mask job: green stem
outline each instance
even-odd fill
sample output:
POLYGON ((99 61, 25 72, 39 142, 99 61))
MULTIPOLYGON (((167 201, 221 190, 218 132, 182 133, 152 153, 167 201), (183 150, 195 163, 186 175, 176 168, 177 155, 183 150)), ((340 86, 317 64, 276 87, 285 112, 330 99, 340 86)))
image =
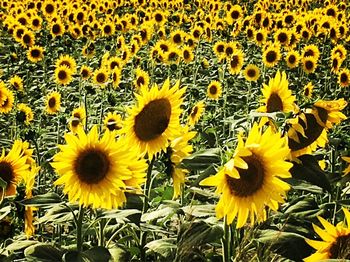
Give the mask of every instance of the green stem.
POLYGON ((224 220, 224 235, 221 242, 222 242, 222 246, 223 252, 222 251, 223 262, 229 262, 230 260, 231 255, 230 254, 230 228, 228 224, 227 226, 227 218, 225 215, 224 220))
MULTIPOLYGON (((146 182, 144 190, 144 194, 145 196, 143 204, 142 214, 146 213, 149 207, 149 203, 148 202, 150 198, 151 188, 151 178, 152 170, 155 158, 153 157, 148 167, 146 182)), ((140 248, 141 254, 140 252, 141 260, 142 261, 146 261, 146 255, 145 248, 144 248, 146 244, 147 232, 140 231, 140 248)))
POLYGON ((82 249, 83 240, 82 233, 82 225, 84 213, 84 207, 80 206, 76 225, 77 237, 77 250, 80 252, 82 249))

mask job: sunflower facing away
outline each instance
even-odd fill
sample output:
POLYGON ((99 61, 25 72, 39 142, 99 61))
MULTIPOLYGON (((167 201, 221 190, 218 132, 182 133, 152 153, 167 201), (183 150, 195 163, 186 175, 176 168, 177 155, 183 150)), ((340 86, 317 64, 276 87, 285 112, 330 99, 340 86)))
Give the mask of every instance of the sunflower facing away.
POLYGON ((56 114, 60 109, 61 104, 60 99, 61 101, 61 94, 55 91, 51 93, 46 97, 46 112, 49 114, 56 114))
POLYGON ((278 210, 278 204, 284 202, 283 198, 290 186, 279 178, 287 178, 291 177, 289 170, 293 165, 285 160, 290 152, 285 138, 281 137, 281 133, 274 133, 270 126, 263 133, 255 122, 245 142, 242 137, 238 136, 238 145, 233 156, 215 176, 208 177, 200 182, 200 185, 207 186, 216 186, 216 193, 221 194, 220 199, 216 207, 216 213, 218 220, 226 216, 226 223, 230 225, 237 216, 237 221, 236 228, 242 228, 249 218, 252 225, 256 222, 266 221, 266 216, 265 206, 269 206, 272 210, 278 210))
POLYGON ((21 144, 20 140, 16 140, 13 145, 10 151, 6 155, 3 149, 0 159, 0 176, 7 184, 5 192, 1 192, 2 190, 0 189, 0 195, 11 196, 16 195, 16 188, 19 182, 25 177, 28 170, 28 166, 26 163, 27 157, 23 155, 21 144))
POLYGON ((316 240, 306 239, 305 241, 312 247, 317 251, 310 256, 304 259, 305 262, 309 262, 325 260, 330 259, 338 259, 342 261, 344 260, 350 259, 350 248, 349 250, 350 242, 350 213, 348 209, 342 208, 345 216, 346 223, 340 222, 335 226, 322 217, 318 217, 318 219, 322 225, 324 229, 323 229, 313 223, 313 227, 316 233, 320 236, 322 240, 316 240))
POLYGON ((333 124, 338 124, 343 120, 347 119, 346 115, 345 115, 341 112, 340 111, 344 109, 347 105, 347 102, 343 99, 345 98, 341 98, 341 99, 329 101, 322 100, 318 100, 314 105, 313 109, 313 113, 315 116, 318 124, 329 129, 332 128, 333 124))
POLYGON ((160 90, 155 84, 150 90, 146 86, 142 86, 139 94, 136 94, 137 104, 133 108, 129 109, 129 117, 126 119, 124 129, 128 141, 131 145, 135 143, 142 153, 147 153, 150 158, 157 153, 165 150, 169 144, 169 140, 173 139, 179 132, 179 117, 182 111, 180 108, 183 100, 183 95, 186 89, 184 88, 179 89, 179 81, 172 87, 170 87, 170 80, 167 78, 160 90))
POLYGON ((139 159, 134 150, 129 147, 121 140, 115 141, 113 132, 105 132, 100 140, 96 125, 91 130, 89 134, 85 134, 82 128, 79 128, 76 136, 70 133, 65 134, 66 145, 59 145, 60 151, 54 157, 54 162, 51 164, 60 176, 55 182, 55 185, 64 185, 63 193, 68 194, 69 202, 74 202, 78 201, 79 205, 88 206, 95 208, 105 208, 110 209, 122 206, 126 200, 124 192, 131 187, 137 190, 140 184, 144 181, 145 171, 147 167, 146 163, 143 159, 139 159))
POLYGON ((194 131, 188 131, 188 127, 183 127, 182 130, 181 135, 172 140, 169 147, 167 152, 170 158, 170 162, 168 168, 168 172, 172 175, 174 189, 173 198, 174 199, 180 196, 181 192, 181 188, 185 182, 185 176, 188 170, 178 167, 178 166, 185 157, 189 156, 193 149, 193 146, 188 143, 197 133, 194 131))
POLYGON ((294 105, 295 98, 292 94, 291 90, 288 89, 288 81, 285 72, 280 73, 278 70, 274 78, 270 80, 268 85, 264 84, 262 91, 264 98, 260 101, 265 104, 259 108, 258 107, 258 111, 270 113, 279 111, 284 112, 293 112, 295 108, 295 103, 294 105))

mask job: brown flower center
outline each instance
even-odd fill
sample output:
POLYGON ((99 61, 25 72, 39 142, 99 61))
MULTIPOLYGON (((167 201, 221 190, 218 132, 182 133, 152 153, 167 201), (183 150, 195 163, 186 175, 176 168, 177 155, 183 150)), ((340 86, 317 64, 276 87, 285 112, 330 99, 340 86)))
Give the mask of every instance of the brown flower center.
POLYGON ((3 180, 9 184, 14 178, 14 174, 13 169, 11 164, 3 161, 4 162, 0 162, 0 176, 3 180))
POLYGON ((338 236, 336 240, 331 246, 329 251, 331 260, 332 259, 350 259, 350 234, 342 236, 338 236))
POLYGON ((61 28, 59 24, 54 24, 52 28, 52 32, 55 34, 59 34, 61 32, 61 28))
POLYGON ((272 63, 276 61, 277 57, 277 55, 275 51, 274 50, 270 50, 272 51, 267 52, 266 57, 266 61, 270 63, 272 63))
POLYGON ((245 197, 252 196, 256 192, 263 186, 264 182, 264 178, 265 176, 263 163, 259 157, 253 154, 253 155, 247 157, 243 157, 243 159, 248 165, 248 169, 243 169, 237 168, 241 177, 238 179, 233 178, 226 174, 226 179, 232 194, 239 197, 245 197))
POLYGON ((56 104, 56 99, 53 97, 51 97, 48 102, 48 104, 50 108, 54 108, 56 104))
POLYGON ((253 78, 256 76, 256 70, 254 69, 249 69, 247 72, 248 77, 253 78))
POLYGON ((99 83, 104 83, 106 81, 106 77, 104 73, 98 73, 96 77, 96 81, 99 83))
POLYGON ((306 69, 311 71, 311 69, 312 71, 314 67, 314 63, 312 61, 308 60, 306 61, 305 62, 305 67, 306 69))
POLYGON ((274 112, 283 111, 283 103, 279 95, 275 93, 272 93, 267 101, 267 106, 266 104, 267 110, 267 112, 270 113, 274 112))
POLYGON ((89 184, 96 184, 105 178, 110 168, 110 163, 108 157, 105 152, 100 151, 99 149, 92 148, 80 153, 74 163, 74 169, 80 181, 89 184))
POLYGON ((213 85, 211 86, 210 86, 209 90, 210 94, 214 95, 217 94, 218 90, 217 86, 213 85))
POLYGON ((36 49, 32 49, 34 50, 31 50, 31 56, 34 58, 39 58, 41 54, 40 50, 36 49))
POLYGON ((296 57, 294 55, 290 55, 288 59, 288 60, 290 64, 294 64, 296 61, 296 57))
POLYGON ((137 79, 137 86, 140 86, 145 84, 145 80, 143 76, 139 76, 137 79))
POLYGON ((134 132, 139 139, 143 141, 149 141, 155 139, 161 135, 167 128, 169 124, 170 120, 171 112, 171 105, 168 99, 163 98, 150 101, 135 118, 134 132))

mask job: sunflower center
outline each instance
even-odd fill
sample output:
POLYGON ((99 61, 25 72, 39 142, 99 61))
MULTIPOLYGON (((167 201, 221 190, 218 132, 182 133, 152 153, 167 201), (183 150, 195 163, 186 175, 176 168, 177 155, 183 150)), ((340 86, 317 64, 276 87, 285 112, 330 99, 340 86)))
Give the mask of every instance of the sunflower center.
POLYGON ((49 99, 48 104, 50 108, 51 108, 55 107, 56 103, 56 99, 53 97, 49 99))
POLYGON ((233 54, 233 48, 231 47, 227 47, 225 51, 226 55, 229 56, 233 54))
POLYGON ((141 76, 137 78, 137 86, 140 86, 145 84, 145 80, 143 76, 141 76))
POLYGON ((92 148, 85 151, 80 154, 75 161, 74 165, 74 169, 79 179, 83 182, 89 184, 96 184, 105 178, 110 168, 110 163, 106 154, 106 153, 101 151, 97 149, 92 148))
POLYGON ((304 92, 305 97, 306 96, 309 96, 310 92, 309 88, 306 88, 304 92))
POLYGON ((294 55, 290 55, 288 59, 288 60, 290 64, 294 64, 296 61, 296 57, 294 55))
POLYGON ((56 34, 60 33, 61 30, 59 29, 61 29, 60 26, 61 25, 56 24, 54 26, 53 24, 52 31, 55 35, 56 34))
POLYGON ((11 164, 6 162, 0 162, 0 176, 3 180, 9 184, 13 179, 14 177, 14 173, 11 164))
POLYGON ((247 75, 251 78, 254 78, 256 75, 256 71, 254 69, 250 69, 247 71, 247 75))
POLYGON ((336 242, 332 244, 329 251, 330 253, 330 258, 333 259, 350 259, 350 234, 346 235, 337 237, 336 242))
POLYGON ((304 55, 304 57, 311 56, 313 57, 314 55, 314 51, 310 49, 306 51, 304 55))
POLYGON ((348 77, 346 73, 342 73, 340 77, 340 82, 343 83, 347 83, 348 81, 348 77))
POLYGON ((116 122, 117 121, 115 121, 112 119, 107 122, 107 127, 110 131, 117 130, 121 129, 122 128, 118 126, 116 122))
POLYGON ((189 59, 190 58, 190 54, 188 50, 184 50, 183 56, 185 60, 189 59))
POLYGON ((168 126, 170 121, 171 111, 171 105, 168 99, 163 98, 157 99, 152 101, 148 103, 136 117, 135 120, 134 130, 136 135, 140 140, 145 141, 149 141, 154 139, 158 137, 166 130, 168 126))
POLYGON ((260 42, 263 40, 263 35, 261 33, 257 33, 256 38, 257 41, 260 42))
POLYGON ((236 56, 236 55, 232 57, 230 63, 231 68, 235 68, 239 65, 239 61, 238 56, 236 56))
POLYGON ((269 98, 267 102, 266 108, 267 106, 267 112, 270 113, 279 111, 283 111, 283 103, 279 95, 275 93, 272 93, 269 98))
POLYGON ((227 182, 232 194, 236 196, 243 197, 247 197, 252 195, 262 187, 264 182, 264 177, 265 177, 263 164, 257 156, 253 154, 253 155, 247 157, 243 157, 243 159, 248 165, 248 169, 243 169, 237 168, 238 172, 239 170, 240 178, 238 179, 233 178, 230 176, 226 175, 227 182))
POLYGON ((40 57, 40 53, 41 54, 39 50, 38 49, 35 49, 31 50, 31 55, 33 58, 37 58, 40 57))
POLYGON ((96 77, 97 82, 100 83, 104 83, 106 80, 105 74, 103 73, 99 73, 96 77))
POLYGON ((104 28, 104 33, 106 34, 110 34, 111 32, 111 27, 108 25, 107 24, 104 28))
POLYGON ((155 17, 156 22, 158 22, 158 23, 162 21, 163 20, 163 16, 160 14, 156 14, 155 17))
POLYGON ((231 12, 231 15, 232 19, 238 19, 240 14, 239 12, 235 10, 236 11, 231 12))
POLYGON ((277 55, 275 51, 271 50, 272 51, 267 52, 266 57, 267 62, 272 63, 276 61, 277 57, 277 55))
POLYGON ((192 111, 191 113, 191 117, 193 118, 197 115, 198 109, 198 108, 199 107, 195 106, 192 111))
POLYGON ((54 6, 50 4, 49 4, 45 7, 45 11, 49 14, 51 14, 54 10, 54 6))
POLYGON ((211 85, 213 86, 210 86, 209 90, 210 94, 215 95, 217 92, 217 87, 215 85, 211 85))
POLYGON ((29 44, 31 41, 31 37, 29 35, 25 34, 23 37, 23 41, 25 44, 29 44))
POLYGON ((181 43, 182 39, 180 34, 175 34, 177 35, 174 35, 173 39, 174 43, 178 43, 176 44, 181 43))
POLYGON ((305 68, 308 70, 312 70, 314 67, 314 65, 312 61, 308 60, 305 62, 305 68))
POLYGON ((284 33, 280 33, 278 36, 278 41, 283 44, 284 43, 288 40, 288 38, 286 34, 284 33))
POLYGON ((67 72, 64 70, 60 70, 58 73, 58 78, 61 80, 65 80, 67 77, 67 72))
POLYGON ((84 69, 84 71, 83 69, 81 73, 83 78, 89 77, 88 76, 89 74, 88 70, 84 69))
POLYGON ((224 52, 224 45, 223 44, 219 44, 217 47, 217 51, 220 53, 224 52))

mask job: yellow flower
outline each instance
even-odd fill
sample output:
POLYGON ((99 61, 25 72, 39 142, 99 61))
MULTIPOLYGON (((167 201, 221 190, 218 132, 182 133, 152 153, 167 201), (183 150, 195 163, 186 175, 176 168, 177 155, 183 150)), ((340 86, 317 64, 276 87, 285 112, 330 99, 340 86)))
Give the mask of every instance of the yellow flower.
POLYGON ((47 95, 46 102, 46 112, 49 114, 55 114, 60 110, 61 102, 60 103, 61 95, 57 92, 55 91, 47 95))
POLYGON ((222 89, 221 84, 219 81, 214 80, 208 85, 207 90, 207 96, 212 99, 217 100, 218 100, 222 93, 222 89))
POLYGON ((250 64, 248 65, 247 65, 244 71, 244 76, 247 81, 254 81, 254 82, 258 80, 260 76, 260 70, 256 65, 250 64))
POLYGON ((190 126, 194 126, 199 120, 205 109, 205 106, 204 101, 200 101, 192 108, 191 112, 188 117, 188 125, 190 126))

